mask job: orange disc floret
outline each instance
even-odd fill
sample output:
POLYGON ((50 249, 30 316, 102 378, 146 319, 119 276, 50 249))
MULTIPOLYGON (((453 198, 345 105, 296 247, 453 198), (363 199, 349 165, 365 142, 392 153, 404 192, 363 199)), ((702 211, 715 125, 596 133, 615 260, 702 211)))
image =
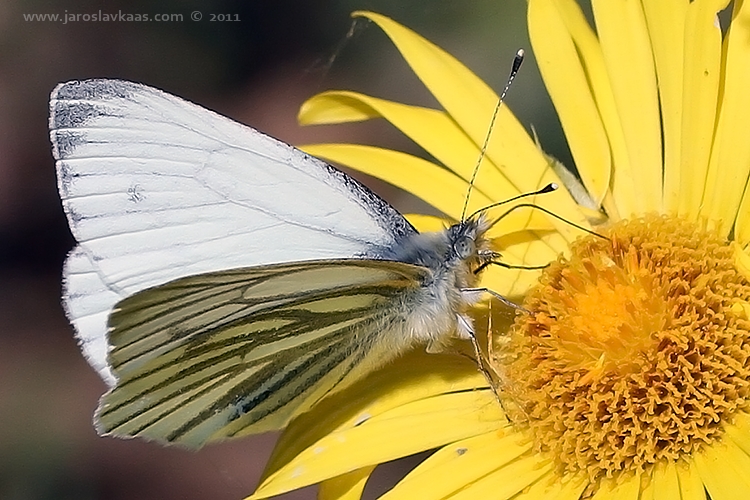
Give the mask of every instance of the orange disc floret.
POLYGON ((494 342, 503 344, 493 362, 499 374, 506 406, 517 423, 527 426, 537 449, 553 458, 564 472, 585 472, 593 479, 625 471, 639 472, 661 460, 675 460, 720 437, 723 425, 736 410, 747 408, 750 388, 750 322, 745 311, 750 300, 750 283, 735 268, 732 245, 697 225, 669 216, 654 216, 618 223, 602 233, 607 239, 589 236, 573 244, 570 258, 561 258, 546 269, 538 286, 528 295, 523 305, 531 314, 519 314, 509 335, 494 342))

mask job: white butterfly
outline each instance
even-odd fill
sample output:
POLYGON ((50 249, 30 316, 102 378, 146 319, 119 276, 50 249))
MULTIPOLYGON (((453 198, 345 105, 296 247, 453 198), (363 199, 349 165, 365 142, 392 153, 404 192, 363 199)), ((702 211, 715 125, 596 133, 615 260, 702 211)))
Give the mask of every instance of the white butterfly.
POLYGON ((453 335, 468 339, 473 327, 467 312, 483 290, 476 288, 478 272, 496 257, 484 236, 489 224, 477 215, 439 232, 420 234, 394 208, 349 176, 297 149, 186 101, 144 85, 115 80, 90 80, 62 83, 51 94, 50 134, 57 166, 59 192, 77 244, 64 265, 64 304, 87 360, 110 386, 97 411, 97 429, 104 434, 135 436, 198 447, 209 441, 279 428, 324 397, 418 344, 435 350, 453 335))

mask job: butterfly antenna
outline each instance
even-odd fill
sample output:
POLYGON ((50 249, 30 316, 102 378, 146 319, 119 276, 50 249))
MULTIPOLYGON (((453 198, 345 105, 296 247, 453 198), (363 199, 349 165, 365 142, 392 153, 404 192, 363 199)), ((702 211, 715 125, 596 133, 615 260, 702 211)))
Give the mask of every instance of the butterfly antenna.
MULTIPOLYGON (((575 223, 561 216, 556 214, 550 210, 535 204, 527 203, 521 203, 523 204, 516 205, 509 209, 490 224, 489 227, 493 226, 516 210, 522 208, 532 208, 543 212, 577 229, 604 240, 611 241, 609 238, 593 230, 575 223)), ((494 204, 485 208, 490 208, 499 204, 494 204)))
POLYGON ((468 205, 471 192, 482 161, 485 156, 497 116, 507 94, 516 76, 523 61, 525 53, 523 49, 519 49, 515 55, 510 73, 508 79, 495 107, 489 125, 479 156, 471 177, 461 215, 461 221, 465 220, 465 216, 468 205))
POLYGON ((480 213, 488 210, 492 208, 512 202, 526 197, 553 192, 559 188, 558 184, 554 183, 550 183, 540 189, 535 191, 520 194, 505 200, 488 205, 477 210, 471 214, 468 218, 471 219, 475 217, 480 213))

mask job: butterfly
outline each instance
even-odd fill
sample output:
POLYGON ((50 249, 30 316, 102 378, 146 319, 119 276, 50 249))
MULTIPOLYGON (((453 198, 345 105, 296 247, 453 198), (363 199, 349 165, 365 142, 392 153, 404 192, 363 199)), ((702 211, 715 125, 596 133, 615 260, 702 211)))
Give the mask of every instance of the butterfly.
POLYGON ((98 406, 94 422, 99 434, 146 439, 197 447, 213 441, 278 429, 328 395, 343 388, 418 345, 437 351, 452 337, 471 338, 474 333, 469 311, 486 290, 478 287, 480 271, 498 258, 485 235, 491 223, 479 212, 439 232, 419 233, 396 209, 347 174, 276 139, 160 90, 127 81, 100 79, 62 83, 51 93, 49 122, 60 195, 76 244, 64 266, 64 307, 86 358, 110 387, 98 406))

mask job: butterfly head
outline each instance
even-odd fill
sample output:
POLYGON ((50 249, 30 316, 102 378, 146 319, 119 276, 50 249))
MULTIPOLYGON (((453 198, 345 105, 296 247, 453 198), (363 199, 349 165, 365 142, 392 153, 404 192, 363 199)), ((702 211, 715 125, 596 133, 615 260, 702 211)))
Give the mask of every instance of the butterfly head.
POLYGON ((447 231, 447 238, 450 243, 450 255, 446 256, 446 261, 456 266, 463 264, 467 271, 475 274, 485 268, 492 260, 498 258, 499 254, 491 248, 489 239, 485 236, 487 231, 491 227, 491 223, 483 214, 467 219, 452 226, 447 231))
POLYGON ((486 267, 486 263, 497 257, 497 253, 490 249, 489 241, 484 235, 491 225, 484 215, 480 214, 457 223, 442 231, 423 233, 417 233, 404 240, 380 257, 389 260, 394 260, 422 266, 431 269, 436 277, 454 273, 466 277, 458 280, 463 283, 474 281, 473 276, 477 269, 486 267))

